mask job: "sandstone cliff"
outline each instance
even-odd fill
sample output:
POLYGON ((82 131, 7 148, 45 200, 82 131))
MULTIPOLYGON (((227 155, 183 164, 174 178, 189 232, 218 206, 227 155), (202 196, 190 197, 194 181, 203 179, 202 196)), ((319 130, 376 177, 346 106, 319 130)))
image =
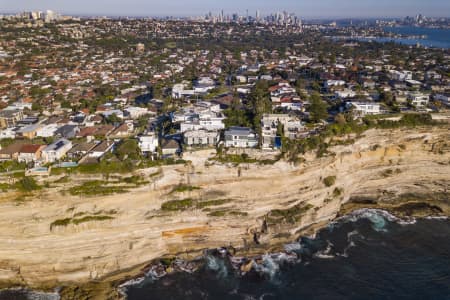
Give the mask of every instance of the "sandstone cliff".
MULTIPOLYGON (((210 151, 185 155, 192 165, 162 167, 162 172, 152 183, 126 194, 93 198, 85 198, 63 195, 50 189, 34 199, 21 203, 14 202, 10 193, 0 197, 0 282, 35 286, 54 285, 61 282, 84 282, 133 268, 165 255, 179 255, 186 257, 197 254, 198 250, 230 245, 248 252, 263 252, 274 244, 290 239, 317 224, 323 224, 335 218, 346 202, 346 208, 382 205, 405 214, 414 213, 449 214, 450 204, 448 197, 450 186, 450 131, 446 128, 428 129, 419 130, 368 131, 352 145, 336 146, 330 150, 335 153, 319 160, 308 154, 305 162, 297 166, 281 161, 273 165, 240 165, 240 172, 236 167, 208 162, 205 157, 210 151), (50 227, 54 221, 88 214, 111 216, 102 220, 50 227), (202 203, 213 200, 220 200, 175 211, 162 211, 161 206, 164 202, 182 199, 202 203), (179 182, 201 188, 180 193, 170 192, 179 182)), ((157 170, 144 170, 148 176, 157 170)))

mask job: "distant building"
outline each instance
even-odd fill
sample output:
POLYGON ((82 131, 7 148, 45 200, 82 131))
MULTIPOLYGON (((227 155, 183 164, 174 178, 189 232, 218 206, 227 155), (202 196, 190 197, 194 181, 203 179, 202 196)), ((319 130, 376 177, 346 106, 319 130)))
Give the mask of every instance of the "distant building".
POLYGON ((225 131, 225 147, 248 148, 253 148, 258 146, 258 136, 252 129, 245 127, 230 127, 229 130, 225 131))

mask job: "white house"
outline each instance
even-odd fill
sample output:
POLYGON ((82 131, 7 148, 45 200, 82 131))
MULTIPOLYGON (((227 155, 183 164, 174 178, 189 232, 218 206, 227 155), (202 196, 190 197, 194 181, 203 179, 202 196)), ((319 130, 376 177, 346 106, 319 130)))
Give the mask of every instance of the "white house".
POLYGON ((217 131, 197 130, 191 130, 193 131, 188 131, 184 133, 184 143, 188 146, 215 146, 219 141, 220 136, 218 132, 217 131))
POLYGON ((229 130, 225 131, 225 147, 248 148, 255 148, 258 144, 258 135, 254 131, 249 128, 245 127, 230 127, 229 130))
POLYGON ((430 96, 428 95, 417 92, 407 93, 407 99, 410 103, 416 107, 423 107, 428 105, 430 96))
POLYGON ((172 96, 174 99, 178 99, 189 96, 193 96, 195 93, 193 89, 191 90, 187 90, 186 87, 187 85, 182 83, 180 84, 175 84, 172 89, 172 96))
POLYGON ((279 124, 281 124, 283 131, 283 135, 288 138, 293 139, 298 137, 303 130, 304 126, 300 120, 287 114, 264 114, 261 120, 262 147, 262 148, 267 150, 281 147, 280 139, 277 140, 277 133, 279 124))
POLYGON ((148 114, 148 109, 146 108, 130 106, 131 107, 127 107, 124 111, 126 116, 132 119, 138 119, 138 118, 147 114, 148 114))
POLYGON ((389 73, 390 78, 394 80, 401 81, 412 80, 412 75, 413 75, 411 71, 404 71, 390 70, 389 73))
POLYGON ((151 133, 146 135, 138 137, 138 143, 139 147, 143 153, 155 153, 157 149, 158 145, 158 138, 155 133, 151 133))
POLYGON ((60 126, 56 124, 52 123, 41 127, 36 131, 36 136, 43 137, 50 137, 54 136, 56 132, 59 128, 60 126))
POLYGON ((195 94, 201 94, 206 93, 215 88, 216 86, 214 80, 208 77, 200 77, 197 81, 194 86, 194 90, 195 94))
POLYGON ((348 98, 352 98, 356 96, 356 92, 353 91, 349 89, 345 89, 341 91, 336 91, 335 94, 335 98, 340 99, 348 98))
POLYGON ((16 136, 16 132, 14 128, 6 128, 2 130, 0 130, 0 140, 2 139, 6 139, 10 138, 14 139, 16 136))
POLYGON ((72 142, 66 139, 62 138, 51 144, 42 150, 42 157, 45 163, 52 163, 63 158, 66 154, 72 147, 72 142))
POLYGON ((380 103, 368 102, 348 102, 346 103, 347 109, 353 109, 356 115, 362 117, 366 115, 376 115, 381 113, 380 107, 380 103))
POLYGON ((326 82, 325 80, 324 87, 327 88, 339 86, 343 86, 347 83, 345 81, 341 80, 327 80, 326 82))
POLYGON ((247 77, 242 75, 237 75, 236 78, 237 82, 238 82, 242 84, 247 83, 247 77))

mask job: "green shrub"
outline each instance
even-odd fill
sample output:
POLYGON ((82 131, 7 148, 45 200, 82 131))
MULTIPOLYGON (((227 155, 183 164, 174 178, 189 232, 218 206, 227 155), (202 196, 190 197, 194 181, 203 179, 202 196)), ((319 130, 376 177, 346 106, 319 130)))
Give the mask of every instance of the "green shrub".
POLYGON ((166 202, 162 204, 161 209, 164 211, 180 211, 188 209, 195 207, 196 203, 196 201, 192 199, 188 198, 187 199, 179 200, 174 200, 166 202))
POLYGON ((128 191, 125 186, 108 186, 108 182, 101 181, 95 180, 97 181, 92 181, 86 182, 81 185, 72 187, 68 190, 71 195, 85 196, 108 195, 120 193, 127 193, 128 191))
POLYGON ((177 186, 173 188, 173 189, 170 193, 170 194, 175 193, 190 192, 196 190, 200 190, 201 188, 199 187, 187 185, 186 185, 181 184, 177 186))
POLYGON ((334 185, 336 181, 336 176, 329 176, 323 179, 323 183, 324 183, 326 187, 330 187, 334 185))
POLYGON ((104 215, 95 215, 93 216, 85 216, 81 218, 71 218, 59 219, 55 221, 50 224, 50 230, 51 230, 56 227, 61 226, 66 226, 70 224, 78 225, 84 223, 94 221, 102 221, 115 219, 113 217, 104 215))
POLYGON ((24 177, 16 183, 16 185, 17 189, 23 192, 28 192, 35 191, 41 189, 41 188, 32 177, 24 177))

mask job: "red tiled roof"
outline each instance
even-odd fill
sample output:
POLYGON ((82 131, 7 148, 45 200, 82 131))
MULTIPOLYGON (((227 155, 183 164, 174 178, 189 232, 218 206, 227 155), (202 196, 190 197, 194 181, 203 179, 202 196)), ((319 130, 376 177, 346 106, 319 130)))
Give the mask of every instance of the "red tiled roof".
POLYGON ((21 153, 35 153, 39 151, 42 147, 42 145, 38 145, 26 144, 21 147, 19 151, 21 153))

